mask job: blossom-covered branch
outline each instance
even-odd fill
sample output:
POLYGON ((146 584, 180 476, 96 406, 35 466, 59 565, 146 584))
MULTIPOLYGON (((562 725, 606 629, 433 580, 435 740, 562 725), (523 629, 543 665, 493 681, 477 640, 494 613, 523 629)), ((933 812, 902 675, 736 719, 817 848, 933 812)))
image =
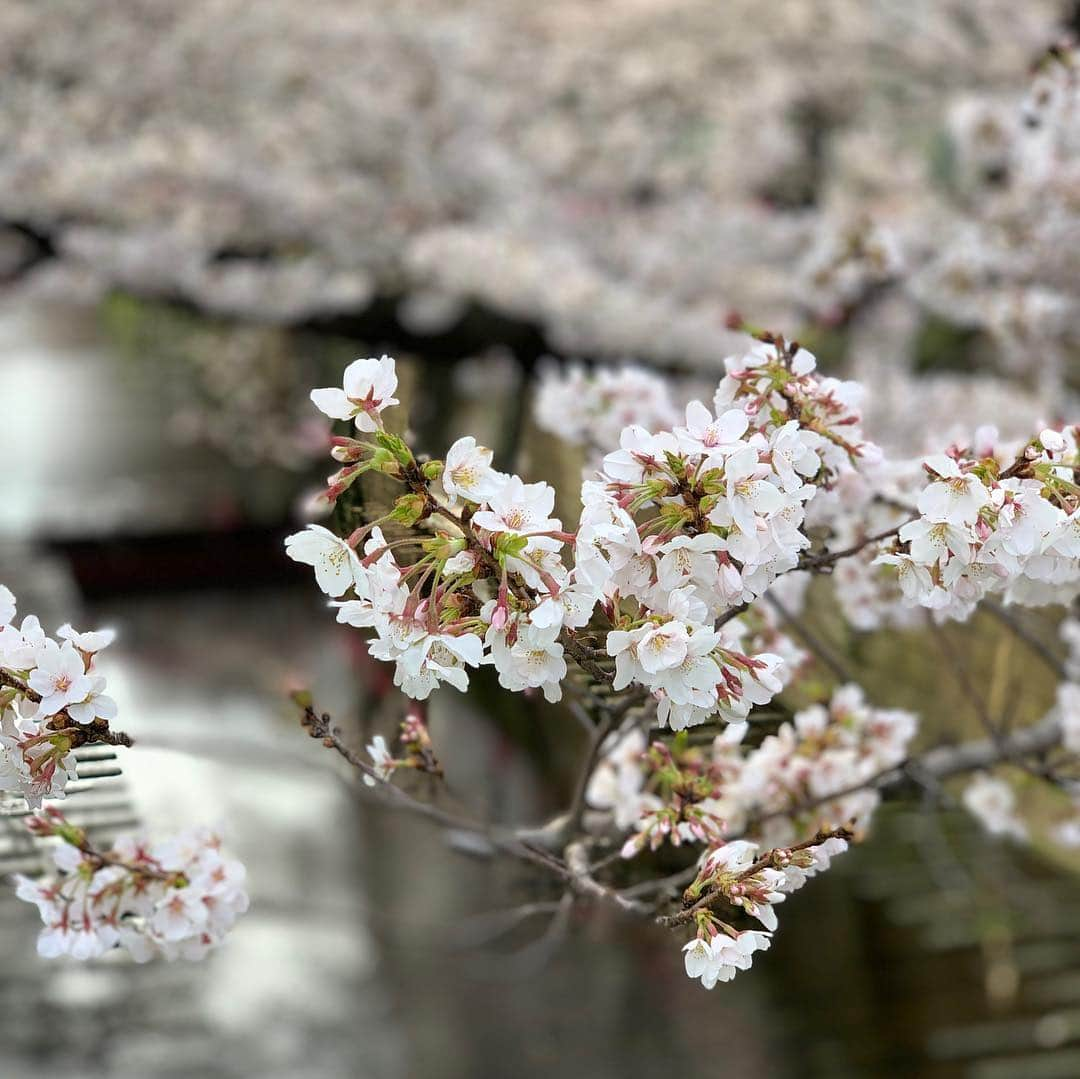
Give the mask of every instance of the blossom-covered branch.
POLYGON ((199 959, 218 944, 248 906, 243 865, 220 854, 221 839, 211 831, 195 831, 158 844, 138 837, 121 838, 108 850, 97 850, 83 830, 71 824, 52 806, 29 820, 29 828, 35 836, 56 840, 51 856, 58 874, 39 879, 16 876, 16 895, 37 906, 44 925, 38 939, 38 953, 47 958, 68 955, 79 960, 99 957, 117 946, 126 950, 137 963, 156 957, 199 959))
MULTIPOLYGON (((789 624, 814 652, 822 650, 798 617, 810 573, 828 573, 844 589, 840 566, 855 565, 859 574, 894 573, 878 605, 927 599, 940 616, 964 617, 986 588, 1005 588, 1007 600, 1033 595, 1015 583, 1024 578, 1060 581, 1076 567, 1059 549, 1076 509, 1071 477, 1076 463, 1075 432, 1047 430, 1017 451, 982 440, 977 452, 955 447, 917 467, 892 465, 860 432, 859 386, 818 376, 813 355, 778 336, 762 334, 746 355, 728 359, 711 407, 692 401, 667 430, 630 425, 581 487, 581 513, 573 532, 553 517, 554 489, 493 468, 493 454, 467 435, 451 445, 444 460, 420 460, 382 421, 398 387, 392 358, 357 360, 345 372, 344 387, 313 391, 313 402, 335 419, 353 421, 362 437, 337 436, 332 454, 345 466, 329 478, 325 499, 339 503, 366 471, 378 470, 403 488, 390 512, 342 537, 317 524, 287 538, 289 556, 310 565, 343 624, 374 631, 368 651, 395 666, 394 682, 411 698, 423 702, 442 682, 466 692, 472 670, 492 666, 502 687, 560 701, 571 660, 604 699, 584 697, 588 744, 569 810, 529 836, 467 822, 390 787, 404 808, 485 837, 492 847, 554 872, 573 892, 656 914, 656 907, 598 879, 587 855, 622 832, 621 857, 630 860, 665 844, 697 850, 682 913, 659 916, 663 926, 697 925, 687 949, 687 972, 710 985, 746 967, 777 925, 773 907, 867 829, 882 788, 906 776, 934 774, 933 757, 918 766, 906 754, 918 721, 908 712, 873 707, 857 685, 845 685, 760 740, 746 738, 750 719, 813 665, 810 657, 787 633, 789 624), (746 931, 718 918, 721 903, 760 919, 765 930, 746 931), (722 727, 712 744, 690 743, 685 730, 710 724, 722 727), (930 583, 926 594, 910 589, 911 567, 930 583), (648 725, 664 736, 647 743, 648 725)), ((423 766, 415 748, 430 741, 412 718, 398 759, 377 735, 364 762, 308 704, 304 724, 359 769, 367 784, 385 784, 399 768, 423 766)), ((1024 750, 1019 741, 997 738, 990 754, 972 751, 942 773, 980 768, 1024 750)), ((549 377, 546 415, 554 422, 549 377)))
MULTIPOLYGON (((192 832, 161 844, 133 836, 120 837, 109 851, 95 849, 84 831, 68 822, 53 805, 26 820, 31 834, 52 842, 51 859, 58 873, 39 880, 15 877, 17 897, 37 905, 45 927, 37 940, 42 957, 96 958, 120 946, 141 963, 153 957, 199 959, 220 942, 239 914, 247 909, 243 865, 220 855, 220 837, 209 831, 192 832)), ((37 617, 28 614, 16 625, 16 599, 8 588, 0 587, 0 790, 25 801, 30 810, 64 797, 68 783, 78 778, 75 749, 93 743, 130 747, 133 740, 110 725, 118 710, 97 667, 98 656, 115 638, 111 629, 80 633, 65 623, 53 638, 46 635, 37 617)))

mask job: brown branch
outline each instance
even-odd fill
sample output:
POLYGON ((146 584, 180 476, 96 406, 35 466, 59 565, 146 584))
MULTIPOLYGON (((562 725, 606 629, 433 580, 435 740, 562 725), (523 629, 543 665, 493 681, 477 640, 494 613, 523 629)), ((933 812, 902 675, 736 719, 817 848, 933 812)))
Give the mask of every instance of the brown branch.
MULTIPOLYGON (((596 880, 592 873, 604 863, 590 866, 585 841, 573 840, 566 847, 564 860, 532 841, 547 838, 548 829, 508 831, 461 817, 419 800, 379 778, 375 770, 344 742, 326 714, 319 715, 306 705, 302 722, 311 735, 336 751, 358 771, 375 779, 378 785, 369 792, 379 800, 435 822, 450 830, 472 834, 492 848, 545 870, 563 881, 575 895, 607 903, 624 912, 655 919, 661 926, 674 927, 690 921, 702 902, 677 914, 656 917, 656 902, 644 902, 635 898, 641 891, 683 886, 695 879, 697 868, 623 890, 614 889, 596 880)), ((916 772, 937 781, 1004 762, 1044 754, 1060 744, 1061 730, 1056 717, 1048 717, 1039 723, 1022 729, 996 742, 989 740, 958 746, 944 746, 824 796, 750 819, 749 827, 779 816, 794 816, 836 799, 868 789, 886 790, 909 781, 916 772)), ((821 837, 848 835, 847 829, 836 829, 785 850, 800 850, 824 841, 821 837)), ((770 864, 774 850, 755 861, 739 878, 749 875, 770 864)), ((556 818, 553 834, 564 835, 564 818, 556 818)), ((703 898, 718 903, 717 892, 703 898)))
POLYGON ((593 651, 578 641, 571 630, 565 628, 560 636, 565 650, 583 670, 599 682, 605 684, 610 684, 614 678, 614 673, 599 666, 593 651))
POLYGON ((1008 610, 992 600, 984 599, 980 606, 1004 625, 1034 653, 1061 680, 1068 678, 1065 665, 1061 658, 1053 652, 1047 644, 1033 634, 1008 610))
POLYGON ((744 613, 750 608, 752 602, 745 602, 731 608, 718 617, 714 625, 714 629, 717 629, 731 621, 744 613))
MULTIPOLYGON (((57 732, 64 730, 68 735, 74 748, 87 744, 99 743, 130 748, 134 743, 132 737, 121 731, 112 731, 108 721, 99 717, 88 723, 76 721, 69 714, 66 708, 48 719, 47 727, 57 732)), ((7 670, 0 668, 0 684, 16 690, 32 702, 39 703, 42 699, 38 693, 30 688, 28 684, 7 670)))
POLYGON ((522 861, 545 869, 561 879, 578 895, 603 900, 625 911, 651 913, 651 907, 624 898, 616 892, 594 880, 589 874, 582 845, 580 857, 572 844, 568 849, 566 861, 530 841, 530 832, 507 830, 455 815, 428 803, 419 801, 392 784, 381 779, 376 770, 346 743, 326 712, 318 715, 310 704, 304 704, 301 722, 311 737, 320 739, 327 748, 332 748, 360 773, 373 779, 377 785, 369 790, 369 794, 379 801, 433 821, 452 831, 470 834, 491 847, 522 861))
POLYGON ((805 623, 802 619, 790 612, 777 597, 770 592, 766 592, 763 597, 788 626, 796 632, 815 656, 823 663, 844 683, 854 681, 853 675, 831 647, 826 645, 805 623))
POLYGON ((838 561, 857 554, 870 545, 895 536, 908 521, 904 521, 890 528, 866 537, 857 543, 845 548, 835 551, 826 551, 816 554, 804 554, 800 556, 799 562, 796 568, 805 570, 818 571, 830 567, 838 561))

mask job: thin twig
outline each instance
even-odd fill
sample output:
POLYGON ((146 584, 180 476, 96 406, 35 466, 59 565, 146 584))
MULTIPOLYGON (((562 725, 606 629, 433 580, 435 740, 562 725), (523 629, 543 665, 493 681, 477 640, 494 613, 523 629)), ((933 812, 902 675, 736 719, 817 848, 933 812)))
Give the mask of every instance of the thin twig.
POLYGON ((803 620, 791 613, 779 599, 770 592, 765 592, 764 598, 790 627, 800 636, 816 657, 830 669, 844 683, 854 681, 853 675, 835 653, 831 647, 826 645, 815 633, 808 628, 803 620))
POLYGON ((534 917, 545 914, 554 914, 560 906, 560 901, 539 901, 524 904, 509 909, 480 913, 463 920, 453 927, 449 932, 453 945, 458 948, 471 948, 493 941, 511 931, 522 923, 534 917))
POLYGON ((797 568, 805 570, 818 571, 830 567, 838 561, 848 557, 854 556, 873 544, 895 536, 908 521, 904 521, 890 528, 866 537, 857 543, 845 548, 834 551, 826 551, 816 554, 804 554, 800 556, 797 568))
MULTIPOLYGON (((820 831, 812 838, 792 846, 768 851, 743 870, 734 878, 734 882, 746 880, 762 870, 775 865, 777 855, 780 850, 788 854, 820 845, 832 838, 852 839, 853 833, 847 826, 820 831)), ((694 920, 696 914, 721 902, 731 902, 728 894, 717 887, 707 893, 691 905, 674 914, 657 916, 656 923, 665 928, 674 928, 694 920)))
POLYGON ((992 600, 984 599, 980 606, 1003 624, 1035 654, 1059 679, 1064 680, 1067 676, 1064 662, 1047 644, 1037 637, 1010 612, 992 600))
MULTIPOLYGON (((132 738, 124 732, 111 730, 107 720, 99 717, 89 722, 80 722, 73 719, 65 708, 58 712, 48 720, 47 726, 58 732, 62 730, 68 733, 74 748, 87 744, 105 744, 130 748, 134 744, 132 738)), ((42 696, 30 688, 28 684, 6 669, 0 669, 0 684, 16 690, 32 702, 41 703, 42 696)))
POLYGON ((575 789, 567 816, 567 825, 568 835, 575 835, 580 829, 582 818, 586 808, 586 796, 589 783, 598 762, 605 739, 611 731, 616 720, 616 713, 609 709, 603 709, 600 720, 593 731, 585 759, 579 772, 575 789))
POLYGON ((926 622, 932 635, 943 651, 947 660, 946 667, 954 677, 961 690, 968 698, 985 733, 998 744, 1001 740, 1002 732, 993 722, 983 696, 975 684, 965 663, 946 631, 934 621, 931 612, 926 611, 926 622))

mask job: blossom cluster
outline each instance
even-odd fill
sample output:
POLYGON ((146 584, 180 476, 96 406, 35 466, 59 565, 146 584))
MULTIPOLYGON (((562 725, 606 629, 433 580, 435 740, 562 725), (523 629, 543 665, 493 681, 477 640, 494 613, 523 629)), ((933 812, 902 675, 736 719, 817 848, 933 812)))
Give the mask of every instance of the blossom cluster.
MULTIPOLYGON (((609 813, 627 859, 663 846, 699 848, 695 880, 684 897, 698 933, 686 948, 687 972, 711 985, 746 967, 777 925, 774 907, 866 829, 881 797, 876 786, 905 760, 918 724, 913 713, 871 705, 854 683, 787 717, 762 710, 808 665, 810 637, 798 620, 811 570, 831 571, 841 605, 857 628, 905 624, 920 605, 941 617, 964 618, 988 592, 1012 602, 1059 602, 1080 592, 1077 428, 1048 428, 1020 446, 1004 442, 988 427, 930 457, 888 460, 863 433, 860 386, 819 375, 812 353, 780 338, 761 333, 747 354, 729 358, 710 406, 695 400, 667 424, 628 423, 581 488, 581 513, 572 532, 555 515, 554 489, 493 468, 493 454, 469 435, 456 440, 442 460, 419 459, 385 424, 383 412, 397 403, 395 362, 387 356, 354 361, 342 385, 312 392, 315 404, 333 419, 351 420, 359 433, 331 440, 341 469, 329 478, 325 499, 334 504, 368 471, 379 471, 404 489, 389 511, 343 537, 314 524, 286 539, 289 557, 311 566, 341 623, 371 631, 369 653, 395 666, 394 683, 419 702, 444 683, 466 691, 472 671, 492 665, 503 687, 560 700, 570 661, 626 702, 644 702, 644 718, 676 734, 649 742, 639 715, 608 737, 583 792, 586 804, 609 813), (737 929, 715 916, 721 902, 759 920, 764 930, 737 929), (709 745, 686 730, 711 722, 723 727, 709 745)), ((400 759, 380 736, 370 743, 367 781, 386 780, 401 767, 425 767, 431 746, 422 727, 408 731, 400 759)), ((983 776, 970 787, 964 802, 1002 831, 1020 834, 999 780, 983 776)), ((546 422, 578 442, 589 423, 551 392, 546 422)), ((1080 741, 1076 688, 1067 682, 1058 696, 1066 745, 1080 741)), ((611 409, 639 376, 622 371, 603 379, 611 409)))
POLYGON ((751 749, 739 743, 731 726, 707 748, 691 747, 682 734, 670 745, 659 742, 647 747, 641 727, 633 725, 609 738, 586 792, 590 806, 610 811, 615 829, 632 832, 621 849, 624 859, 665 843, 703 845, 694 881, 684 895, 689 904, 711 895, 757 919, 768 932, 736 930, 716 916, 712 903, 695 914, 697 934, 685 947, 687 973, 709 987, 750 966, 750 954, 768 946, 777 925, 775 905, 829 865, 832 856, 846 849, 848 837, 864 832, 881 797, 872 786, 874 778, 901 763, 917 727, 916 717, 908 712, 870 707, 857 685, 837 688, 828 704, 806 707, 751 749), (734 838, 751 834, 755 840, 734 838))
POLYGON ((828 703, 805 707, 752 747, 738 743, 730 726, 706 748, 683 745, 645 747, 644 735, 634 728, 610 737, 587 793, 593 807, 611 810, 616 828, 635 830, 623 847, 624 856, 631 857, 648 846, 655 850, 665 839, 673 844, 723 842, 726 837, 750 834, 773 847, 802 841, 831 826, 849 823, 856 832, 864 832, 881 797, 868 783, 903 761, 917 729, 917 717, 909 711, 872 707, 858 686, 851 684, 835 689, 828 703))
POLYGON ((77 776, 73 749, 108 729, 108 721, 116 716, 116 703, 105 693, 106 680, 96 672, 95 658, 115 637, 111 630, 80 632, 65 623, 53 638, 46 635, 36 615, 27 615, 16 625, 17 602, 10 590, 0 584, 0 789, 22 796, 32 808, 40 806, 43 798, 62 798, 66 784, 77 776))
POLYGON ((1080 142, 1080 55, 1074 40, 1052 45, 1036 65, 1023 98, 965 94, 955 101, 946 118, 956 163, 953 180, 956 197, 946 213, 925 214, 917 231, 936 233, 927 247, 933 254, 912 273, 907 286, 916 300, 949 321, 980 328, 996 345, 1004 365, 1013 372, 1033 375, 1046 386, 1058 388, 1069 381, 1070 358, 1080 323, 1075 283, 1078 263, 1072 246, 1058 242, 1061 236, 1075 233, 1078 219, 1074 193, 1077 180, 1076 152, 1080 142))
POLYGON ((856 832, 865 830, 881 797, 870 784, 875 777, 902 763, 918 727, 917 717, 909 711, 871 706, 860 687, 850 683, 835 690, 827 704, 812 705, 795 713, 791 722, 782 723, 775 735, 766 736, 757 749, 747 755, 729 797, 722 802, 730 825, 742 831, 759 820, 756 830, 769 844, 791 843, 827 825, 852 822, 856 832))
POLYGON ((533 406, 533 416, 541 428, 572 444, 585 447, 590 453, 602 455, 618 443, 622 429, 634 425, 650 429, 671 429, 681 418, 671 395, 670 381, 645 368, 628 364, 620 367, 602 367, 590 372, 579 365, 572 365, 563 370, 550 363, 541 373, 533 406))
POLYGON ((371 764, 371 773, 365 772, 363 778, 366 785, 375 787, 379 781, 385 782, 400 768, 411 768, 435 775, 442 776, 442 769, 434 755, 432 743, 426 726, 418 712, 412 709, 400 725, 399 739, 405 754, 402 758, 395 758, 391 753, 385 737, 376 734, 366 748, 371 764))
POLYGON ((602 473, 582 485, 582 511, 576 533, 566 533, 554 511, 555 490, 493 469, 491 452, 466 435, 451 446, 444 460, 419 464, 403 441, 385 430, 381 416, 397 389, 394 361, 388 357, 357 360, 345 371, 344 386, 312 391, 315 404, 334 419, 350 419, 371 439, 335 438, 334 455, 345 466, 329 480, 327 498, 336 502, 365 471, 376 468, 407 487, 389 514, 343 538, 316 524, 286 539, 289 556, 314 568, 318 586, 335 601, 339 622, 374 631, 370 654, 395 665, 395 682, 409 696, 422 701, 442 682, 466 690, 469 669, 492 664, 504 689, 541 691, 550 702, 561 698, 568 646, 580 657, 586 647, 574 636, 600 616, 606 623, 599 659, 614 658, 613 689, 642 686, 657 699, 660 722, 679 729, 715 716, 738 722, 780 690, 784 661, 775 653, 748 654, 741 645, 748 629, 725 624, 782 573, 794 569, 810 541, 800 529, 807 500, 873 451, 860 437, 850 392, 833 380, 816 378, 811 354, 780 342, 761 345, 750 357, 730 361, 714 412, 698 401, 687 406, 685 424, 654 435, 635 425, 623 430, 620 450, 606 455, 602 473), (382 528, 390 522, 411 530, 407 537, 388 541, 382 528), (415 557, 399 561, 398 551, 412 547, 415 557))
POLYGON ((710 990, 718 981, 729 981, 741 970, 750 969, 754 952, 768 949, 778 924, 775 906, 817 874, 827 869, 833 857, 847 850, 847 840, 839 835, 822 835, 795 848, 780 848, 763 853, 757 844, 742 839, 711 850, 702 860, 697 876, 685 894, 685 901, 692 902, 708 895, 708 905, 695 909, 696 935, 683 947, 686 974, 710 990), (714 906, 720 900, 762 923, 764 930, 738 930, 715 914, 714 906))
POLYGON ((558 637, 562 628, 585 625, 596 597, 581 591, 559 555, 566 543, 560 520, 553 518, 555 491, 545 483, 526 484, 521 478, 492 469, 492 452, 467 436, 454 443, 443 462, 429 462, 422 471, 403 441, 385 431, 380 414, 393 403, 397 380, 392 358, 358 360, 346 369, 344 387, 312 391, 314 404, 333 418, 353 419, 359 431, 375 435, 371 442, 337 438, 334 455, 347 464, 330 481, 327 495, 336 501, 364 471, 375 467, 410 486, 390 515, 344 539, 316 524, 286 539, 289 557, 314 567, 319 588, 335 599, 340 623, 375 630, 369 649, 376 658, 395 664, 395 681, 409 697, 422 701, 442 682, 464 691, 468 686, 468 669, 491 663, 506 689, 540 688, 551 701, 559 699, 566 667, 558 637), (380 524, 390 521, 414 531, 410 537, 388 542, 380 524), (446 524, 421 535, 416 526, 436 515, 446 524), (412 546, 418 556, 402 564, 396 552, 412 546), (441 500, 436 501, 429 484, 441 477, 441 500), (476 584, 491 580, 487 595, 476 584))
POLYGON ((600 479, 583 484, 583 507, 575 549, 577 573, 602 585, 609 597, 615 629, 607 636, 607 651, 616 659, 615 689, 637 682, 657 697, 659 722, 677 729, 701 723, 716 714, 729 721, 743 721, 755 704, 764 704, 781 688, 781 658, 769 652, 750 657, 740 652, 722 621, 762 595, 779 575, 795 570, 811 541, 803 530, 807 501, 851 471, 877 458, 876 449, 860 435, 856 387, 815 376, 815 358, 804 349, 768 340, 746 355, 725 360, 727 373, 716 391, 712 410, 696 400, 687 406, 685 424, 656 434, 634 426, 623 431, 619 450, 606 455, 600 479), (632 600, 637 610, 623 612, 624 600, 632 600))
POLYGON ((57 253, 27 273, 35 288, 93 297, 117 288, 179 297, 197 309, 279 325, 362 311, 379 298, 401 295, 403 309, 431 297, 452 311, 472 302, 535 327, 567 354, 665 356, 707 365, 727 346, 721 320, 729 305, 793 319, 791 267, 809 247, 815 220, 840 203, 878 211, 932 199, 925 154, 947 95, 968 84, 993 97, 1015 83, 1062 18, 1061 0, 1029 0, 1024 5, 956 0, 879 7, 852 0, 829 0, 826 31, 810 33, 802 5, 785 5, 766 20, 753 0, 728 0, 722 15, 736 32, 717 32, 717 5, 709 0, 681 0, 677 20, 663 5, 635 5, 626 20, 573 0, 551 0, 540 15, 528 0, 440 9, 435 37, 428 10, 370 5, 351 11, 343 37, 314 33, 302 5, 254 5, 240 0, 149 1, 152 23, 109 10, 96 19, 69 20, 53 5, 29 5, 7 21, 0 53, 8 78, 1 124, 3 220, 33 221, 57 253), (183 69, 233 72, 166 96, 147 92, 183 69), (739 93, 730 93, 730 74, 748 57, 776 53, 786 63, 756 66, 739 93), (281 109, 282 95, 303 82, 304 108, 281 109), (417 91, 435 70, 438 88, 417 107, 417 91), (116 80, 110 72, 139 70, 140 79, 116 80), (915 79, 918 92, 895 92, 915 79))
POLYGON ((108 851, 100 852, 91 847, 84 831, 72 825, 56 809, 49 808, 31 820, 32 832, 57 841, 51 852, 56 874, 38 879, 15 876, 17 897, 37 906, 44 926, 38 937, 37 951, 45 959, 66 955, 81 960, 97 958, 116 948, 124 949, 137 963, 155 958, 199 960, 219 944, 238 916, 248 909, 244 865, 221 854, 221 838, 210 830, 196 830, 156 844, 135 836, 119 838, 108 851))
POLYGON ((1076 482, 1076 468, 1080 464, 1075 427, 1062 430, 1046 429, 1014 455, 996 452, 992 444, 958 448, 927 458, 923 464, 929 481, 919 493, 916 504, 918 516, 899 528, 899 542, 892 551, 880 554, 876 563, 894 566, 906 600, 953 618, 965 618, 985 595, 1000 591, 1006 601, 1036 605, 1067 602, 1080 593, 1080 487, 1076 482))
POLYGON ((1028 829, 1017 813, 1016 796, 1010 784, 1003 778, 980 772, 965 786, 962 797, 963 805, 990 834, 996 836, 1007 836, 1020 841, 1028 839, 1028 829))
POLYGON ((724 844, 726 823, 717 811, 720 807, 714 795, 726 778, 723 761, 707 760, 701 754, 687 753, 682 746, 671 747, 660 741, 655 742, 644 751, 631 756, 643 734, 635 728, 618 741, 615 751, 607 757, 590 784, 587 795, 596 806, 613 808, 616 827, 633 825, 635 830, 622 847, 622 857, 631 858, 646 847, 656 851, 666 840, 674 846, 699 843, 715 846, 724 844))

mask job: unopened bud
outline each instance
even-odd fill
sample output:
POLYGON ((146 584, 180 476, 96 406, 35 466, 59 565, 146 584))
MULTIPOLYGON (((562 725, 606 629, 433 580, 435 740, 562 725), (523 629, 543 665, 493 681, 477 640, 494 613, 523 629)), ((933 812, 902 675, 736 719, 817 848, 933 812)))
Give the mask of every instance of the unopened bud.
POLYGON ((414 464, 413 454, 402 438, 384 431, 375 432, 374 437, 379 446, 388 452, 401 464, 406 466, 414 464))
POLYGON ((453 537, 444 533, 439 533, 435 536, 422 541, 422 547, 425 553, 431 554, 442 561, 447 561, 465 549, 467 545, 466 540, 462 537, 453 537))
POLYGON ((293 691, 290 695, 291 699, 296 706, 302 709, 306 710, 312 707, 313 703, 313 698, 311 692, 305 689, 299 689, 293 691))
POLYGON ((354 439, 341 436, 334 436, 331 440, 331 455, 334 460, 344 463, 354 463, 361 459, 365 450, 364 444, 354 439))
POLYGON ((400 496, 395 502, 394 508, 390 515, 390 519, 401 524, 411 527, 427 515, 427 501, 422 495, 411 493, 400 496))
POLYGON ((504 564, 506 559, 520 557, 526 548, 528 541, 527 537, 511 533, 499 533, 495 540, 493 552, 500 564, 504 564))

